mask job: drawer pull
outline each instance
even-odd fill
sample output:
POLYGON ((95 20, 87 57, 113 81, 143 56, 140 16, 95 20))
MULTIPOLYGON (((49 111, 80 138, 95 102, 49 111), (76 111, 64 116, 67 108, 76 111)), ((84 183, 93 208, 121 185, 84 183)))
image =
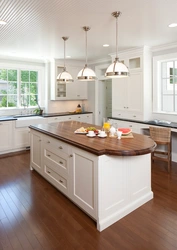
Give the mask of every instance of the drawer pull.
POLYGON ((61 183, 63 183, 63 181, 61 180, 58 181, 61 183))
POLYGON ((52 172, 48 171, 46 172, 50 174, 52 172))
POLYGON ((71 155, 70 153, 70 157, 73 157, 72 153, 71 155))
POLYGON ((50 141, 47 141, 47 143, 50 143, 50 141))
POLYGON ((41 139, 39 139, 39 142, 41 142, 41 139))
POLYGON ((59 149, 63 149, 63 147, 61 146, 59 146, 59 149))
POLYGON ((61 164, 63 164, 63 162, 61 161, 58 162, 61 164))
POLYGON ((50 157, 52 155, 49 154, 46 156, 50 157))

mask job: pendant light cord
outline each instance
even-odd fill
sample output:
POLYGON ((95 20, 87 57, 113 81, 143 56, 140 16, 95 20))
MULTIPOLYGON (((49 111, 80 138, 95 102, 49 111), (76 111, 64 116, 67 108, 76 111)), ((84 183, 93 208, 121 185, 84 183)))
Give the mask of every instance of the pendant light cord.
POLYGON ((64 41, 64 71, 65 69, 65 39, 64 41))
POLYGON ((86 38, 85 36, 86 41, 85 39, 86 45, 86 56, 85 54, 86 58, 86 68, 87 66, 87 30, 85 31, 86 33, 86 38))
POLYGON ((116 57, 118 60, 118 17, 116 17, 116 57))

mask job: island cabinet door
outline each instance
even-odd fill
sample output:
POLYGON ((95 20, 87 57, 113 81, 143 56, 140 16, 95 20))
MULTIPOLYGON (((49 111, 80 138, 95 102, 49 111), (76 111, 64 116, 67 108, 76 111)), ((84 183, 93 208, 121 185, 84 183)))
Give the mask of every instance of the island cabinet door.
POLYGON ((30 152, 30 165, 31 169, 34 169, 40 173, 43 174, 42 161, 41 163, 42 151, 41 153, 42 138, 41 133, 39 133, 33 130, 31 130, 30 133, 30 145, 31 143, 30 152))
POLYGON ((92 154, 74 147, 71 148, 70 167, 70 180, 71 184, 70 189, 70 197, 74 202, 91 216, 91 217, 96 218, 97 214, 97 175, 98 157, 92 154))

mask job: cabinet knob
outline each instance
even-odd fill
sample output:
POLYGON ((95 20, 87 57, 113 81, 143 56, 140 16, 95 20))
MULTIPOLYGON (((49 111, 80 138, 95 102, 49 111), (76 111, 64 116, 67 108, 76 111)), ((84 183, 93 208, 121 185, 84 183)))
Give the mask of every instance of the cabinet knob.
POLYGON ((47 156, 49 157, 52 156, 48 154, 47 156))
POLYGON ((136 117, 136 115, 135 115, 132 117, 136 117))
POLYGON ((50 141, 47 141, 47 143, 50 143, 50 141))
POLYGON ((63 147, 61 146, 59 146, 59 149, 63 149, 63 147))
POLYGON ((48 171, 46 172, 50 174, 52 172, 48 171))
POLYGON ((70 157, 73 157, 72 153, 71 155, 70 153, 70 157))
POLYGON ((41 139, 39 139, 39 142, 41 142, 41 139))
POLYGON ((63 164, 63 162, 61 161, 58 162, 61 164, 63 164))
POLYGON ((61 183, 63 183, 63 181, 61 180, 58 181, 61 183))

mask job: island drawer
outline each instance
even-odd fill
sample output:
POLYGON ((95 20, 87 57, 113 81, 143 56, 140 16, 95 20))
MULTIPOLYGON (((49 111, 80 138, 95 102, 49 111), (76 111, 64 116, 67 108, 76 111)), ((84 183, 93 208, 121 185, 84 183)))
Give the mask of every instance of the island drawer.
POLYGON ((50 146, 54 148, 59 152, 63 152, 67 154, 68 154, 69 150, 68 144, 65 143, 57 139, 52 138, 48 136, 44 136, 44 144, 50 146))
POLYGON ((44 155, 48 160, 57 164, 57 165, 65 170, 67 169, 67 160, 63 158, 65 158, 65 156, 63 156, 63 153, 61 156, 57 155, 54 151, 53 153, 52 150, 48 149, 44 149, 44 155))
POLYGON ((50 166, 45 164, 44 167, 44 175, 47 180, 51 182, 51 184, 52 184, 61 191, 67 195, 68 194, 67 179, 68 178, 65 178, 54 171, 50 166))

